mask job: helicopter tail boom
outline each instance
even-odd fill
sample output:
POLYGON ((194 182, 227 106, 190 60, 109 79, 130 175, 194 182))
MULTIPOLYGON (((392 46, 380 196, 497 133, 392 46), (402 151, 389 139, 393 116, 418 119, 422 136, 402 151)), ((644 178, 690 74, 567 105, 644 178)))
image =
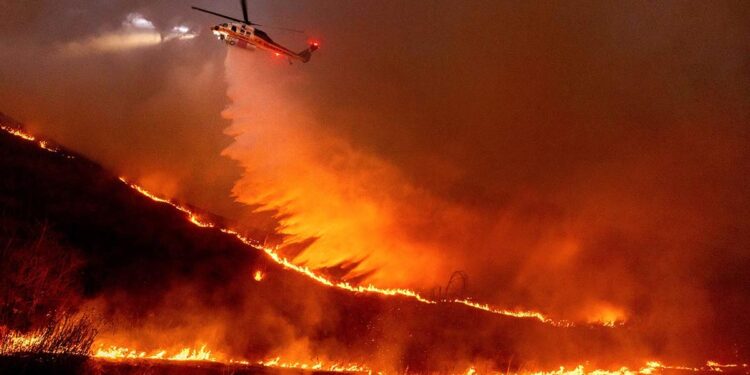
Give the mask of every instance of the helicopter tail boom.
POLYGON ((306 49, 298 53, 299 56, 304 63, 308 62, 311 58, 312 52, 316 51, 319 47, 318 43, 311 43, 309 47, 309 48, 306 49))

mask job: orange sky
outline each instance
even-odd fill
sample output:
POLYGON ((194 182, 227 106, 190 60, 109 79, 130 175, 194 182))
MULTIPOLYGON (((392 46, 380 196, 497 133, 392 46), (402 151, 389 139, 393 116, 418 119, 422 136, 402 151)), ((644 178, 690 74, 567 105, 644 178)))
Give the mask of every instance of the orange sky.
MULTIPOLYGON (((256 2, 256 21, 304 29, 323 44, 310 63, 290 65, 263 53, 229 52, 204 31, 215 19, 190 11, 183 2, 70 2, 33 7, 27 4, 0 4, 0 110, 154 190, 239 219, 246 225, 270 230, 276 226, 299 239, 319 237, 298 259, 320 266, 361 260, 356 271, 381 284, 429 289, 444 284, 453 270, 468 273, 470 295, 504 305, 537 308, 560 316, 583 319, 613 311, 659 326, 668 321, 672 335, 681 335, 699 329, 747 332, 747 323, 736 322, 735 311, 748 311, 747 275, 740 270, 749 265, 748 124, 750 117, 748 60, 749 8, 745 2, 580 3, 416 2, 256 2), (105 35, 134 32, 123 20, 135 12, 152 21, 159 33, 183 23, 203 33, 193 40, 164 43, 129 49, 68 54, 65 46, 105 35), (271 210, 254 214, 234 200, 271 210)), ((306 36, 271 33, 294 50, 303 48, 306 36)), ((236 4, 227 1, 218 10, 237 13, 236 4)))

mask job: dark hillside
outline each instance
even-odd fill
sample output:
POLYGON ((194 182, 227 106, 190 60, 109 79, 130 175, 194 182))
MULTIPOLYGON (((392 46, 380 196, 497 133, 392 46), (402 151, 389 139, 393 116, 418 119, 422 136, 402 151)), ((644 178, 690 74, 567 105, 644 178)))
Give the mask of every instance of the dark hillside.
MULTIPOLYGON (((655 350, 631 338, 631 329, 551 327, 532 319, 518 319, 494 315, 456 305, 428 305, 404 298, 357 295, 327 287, 269 261, 263 253, 214 228, 200 228, 187 221, 184 213, 142 195, 94 163, 68 152, 49 152, 23 139, 0 131, 0 220, 3 224, 0 241, 7 244, 33 244, 41 238, 57 250, 50 254, 48 264, 66 253, 70 258, 63 289, 56 291, 56 303, 74 310, 90 309, 101 326, 100 336, 143 350, 207 343, 211 349, 235 358, 260 359, 279 356, 332 359, 397 368, 459 370, 471 360, 502 367, 534 364, 553 367, 567 361, 600 358, 599 363, 608 365, 608 358, 637 347, 638 355, 655 350), (267 276, 259 283, 251 275, 261 269, 267 276)), ((6 320, 0 324, 13 329, 29 329, 34 325, 6 320)))
MULTIPOLYGON (((141 299, 142 307, 147 308, 150 300, 159 300, 166 289, 153 286, 189 282, 205 288, 236 282, 236 278, 246 276, 228 270, 249 267, 259 260, 260 254, 251 251, 217 230, 200 230, 184 219, 184 214, 166 205, 153 202, 137 193, 97 165, 81 157, 67 158, 61 153, 45 152, 33 144, 11 136, 3 132, 1 136, 0 159, 0 212, 3 220, 11 222, 44 224, 60 235, 62 243, 78 250, 86 260, 86 265, 80 274, 85 297, 93 297, 103 293, 123 292, 141 299)), ((15 235, 18 240, 34 240, 38 235, 19 227, 15 235)))

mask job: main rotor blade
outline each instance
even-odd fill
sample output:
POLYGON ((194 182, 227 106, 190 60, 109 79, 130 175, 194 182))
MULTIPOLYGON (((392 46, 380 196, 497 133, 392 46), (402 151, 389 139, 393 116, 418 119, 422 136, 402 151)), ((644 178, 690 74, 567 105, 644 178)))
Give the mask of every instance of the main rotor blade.
POLYGON ((200 11, 214 15, 220 17, 234 21, 247 24, 250 25, 258 25, 251 22, 246 22, 246 21, 235 18, 221 14, 211 11, 193 6, 193 7, 190 8, 200 11))
POLYGON ((241 0, 241 4, 244 18, 245 23, 251 24, 251 23, 248 19, 247 7, 246 0, 241 0))

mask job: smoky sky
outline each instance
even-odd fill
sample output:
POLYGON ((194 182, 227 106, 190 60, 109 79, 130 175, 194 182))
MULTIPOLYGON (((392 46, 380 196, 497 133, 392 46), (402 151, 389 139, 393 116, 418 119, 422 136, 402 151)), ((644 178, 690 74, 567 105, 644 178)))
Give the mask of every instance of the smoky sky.
MULTIPOLYGON (((4 2, 0 7, 0 110, 162 193, 271 229, 280 222, 293 235, 319 238, 302 260, 318 265, 353 260, 376 281, 425 289, 444 284, 453 270, 467 272, 471 296, 509 306, 531 307, 579 320, 610 314, 658 326, 670 321, 669 334, 684 335, 696 328, 731 330, 737 311, 748 311, 748 279, 740 269, 748 264, 748 157, 750 9, 744 2, 669 2, 325 1, 251 1, 251 19, 259 23, 306 29, 307 36, 268 31, 275 40, 299 51, 310 37, 322 44, 310 63, 290 65, 263 52, 228 51, 206 31, 217 19, 190 10, 185 2, 4 2), (59 46, 120 30, 130 13, 139 13, 164 32, 181 23, 201 33, 196 38, 113 52, 67 56, 59 46), (236 200, 270 210, 250 215, 236 200)), ((239 15, 239 3, 198 1, 193 4, 239 15)))
POLYGON ((174 27, 183 25, 200 34, 205 26, 190 19, 181 2, 106 2, 84 1, 50 2, 46 1, 8 2, 3 1, 0 49, 3 58, 0 94, 5 112, 27 123, 31 129, 48 135, 62 144, 91 157, 117 172, 159 188, 163 194, 183 198, 223 213, 229 213, 236 209, 226 193, 238 172, 229 161, 216 156, 229 141, 220 133, 225 124, 218 114, 226 103, 222 61, 223 52, 206 39, 160 41, 160 34, 167 36, 174 27), (151 22, 150 28, 141 29, 125 23, 135 16, 151 22))

